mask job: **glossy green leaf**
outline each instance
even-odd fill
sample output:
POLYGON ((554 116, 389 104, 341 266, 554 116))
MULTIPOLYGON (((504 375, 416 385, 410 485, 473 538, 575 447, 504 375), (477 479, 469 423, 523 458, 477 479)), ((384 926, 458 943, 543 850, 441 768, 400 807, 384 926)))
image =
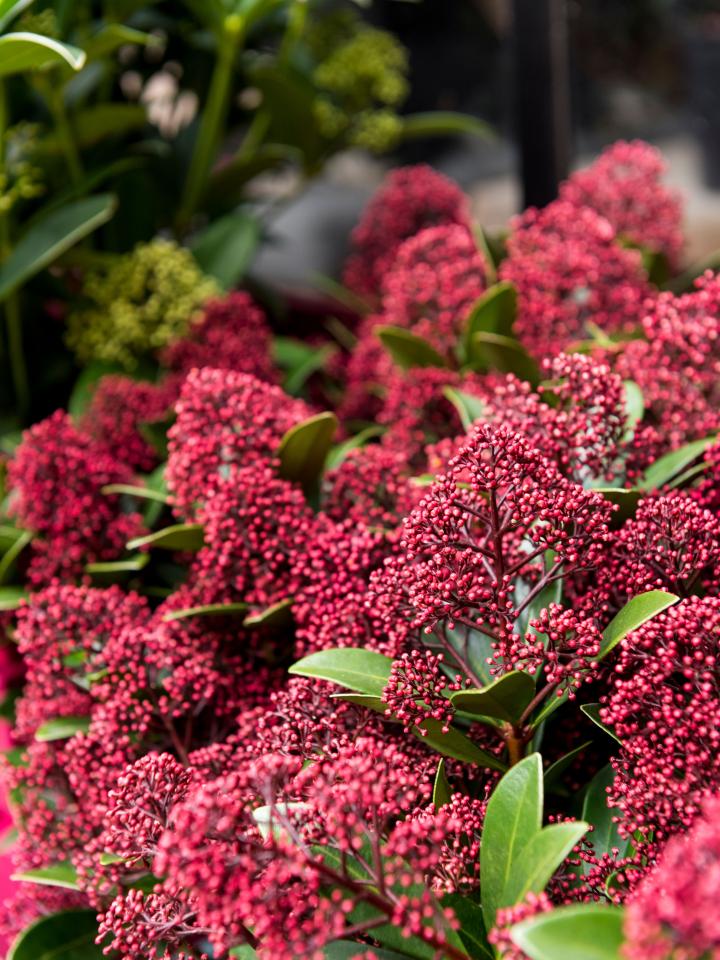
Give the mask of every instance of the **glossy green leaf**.
POLYGON ((468 431, 476 420, 482 419, 486 416, 487 410, 484 400, 451 387, 444 387, 443 392, 444 396, 451 402, 457 411, 464 429, 468 431))
POLYGON ((561 908, 534 916, 511 927, 511 939, 531 960, 621 960, 623 941, 623 912, 621 908, 597 904, 582 904, 561 908))
POLYGON ((513 337, 513 326, 517 311, 517 295, 515 287, 510 282, 501 282, 489 287, 473 306, 468 316, 465 327, 464 339, 466 354, 471 352, 473 335, 481 332, 498 334, 507 337, 513 337))
POLYGON ((280 474, 286 479, 300 483, 306 492, 312 491, 318 483, 339 424, 336 416, 329 411, 314 416, 291 428, 283 437, 278 448, 277 455, 280 461, 280 474))
POLYGON ((243 603, 218 603, 191 607, 170 611, 163 616, 164 622, 169 622, 197 617, 228 616, 235 616, 244 615, 247 611, 247 604, 243 603))
POLYGON ((688 467, 710 447, 716 442, 716 436, 712 435, 692 442, 661 457, 649 467, 642 478, 638 482, 638 486, 643 490, 651 490, 660 489, 688 467))
POLYGON ((432 798, 435 809, 438 810, 451 801, 451 792, 445 769, 445 762, 442 758, 438 764, 433 786, 433 793, 432 798))
POLYGON ((495 370, 506 373, 513 373, 520 379, 526 381, 534 386, 540 382, 540 375, 537 363, 517 340, 506 336, 489 332, 479 332, 472 336, 469 360, 472 367, 481 371, 495 370))
POLYGON ((21 237, 10 255, 0 267, 0 302, 26 281, 51 264, 63 253, 112 217, 116 206, 115 197, 105 194, 71 202, 33 221, 32 225, 21 237))
POLYGON ((543 804, 543 783, 541 758, 539 754, 533 754, 511 768, 503 777, 491 795, 488 803, 481 840, 481 888, 483 892, 483 911, 486 929, 492 929, 498 908, 503 905, 504 894, 516 861, 522 860, 522 851, 541 828, 543 804))
POLYGON ((386 715, 388 708, 386 703, 378 696, 356 693, 343 693, 341 694, 332 694, 332 699, 340 699, 354 704, 384 715, 386 715))
POLYGON ((385 428, 381 426, 370 426, 332 448, 329 454, 326 463, 327 470, 333 470, 340 466, 344 461, 349 453, 356 449, 364 447, 367 442, 381 435, 385 432, 385 428))
POLYGON ((202 546, 204 541, 202 525, 189 523, 173 525, 151 534, 131 540, 127 545, 128 550, 140 549, 145 547, 176 551, 197 552, 202 546))
POLYGON ((428 342, 403 328, 390 325, 380 325, 374 328, 375 333, 398 366, 403 369, 431 367, 446 368, 447 362, 428 342))
POLYGON ((596 703, 590 704, 582 704, 580 708, 582 713, 586 715, 596 726, 617 742, 621 744, 620 740, 613 730, 604 723, 600 717, 600 704, 596 703))
POLYGON ((13 881, 32 883, 40 885, 57 887, 74 890, 78 890, 77 874, 73 866, 68 863, 60 863, 52 866, 36 869, 31 869, 14 873, 11 877, 13 881))
POLYGON ((442 722, 430 719, 425 721, 417 727, 412 727, 412 732, 423 743, 445 757, 449 757, 485 768, 504 771, 507 766, 494 755, 480 748, 458 729, 452 726, 445 733, 442 722))
POLYGON ((34 2, 34 0, 0 0, 0 32, 4 31, 5 27, 17 16, 34 2))
POLYGON ((486 687, 481 689, 465 690, 454 693, 450 698, 455 709, 475 715, 494 717, 512 723, 517 721, 535 694, 535 682, 526 672, 514 671, 502 676, 486 687))
POLYGON ((293 65, 268 60, 263 61, 250 72, 250 80, 262 93, 261 113, 267 124, 266 141, 297 149, 304 169, 311 170, 315 168, 322 154, 323 140, 319 133, 314 111, 316 89, 307 75, 293 65))
POLYGON ((35 740, 39 742, 48 742, 70 738, 80 732, 87 732, 90 724, 90 716, 67 716, 52 719, 39 726, 35 733, 35 740))
POLYGON ((521 902, 530 893, 539 893, 543 891, 555 872, 576 845, 588 831, 588 824, 583 822, 566 822, 549 825, 534 835, 523 848, 521 856, 515 859, 499 906, 508 907, 521 902))
POLYGON ((69 910, 44 916, 32 923, 15 938, 5 960, 104 960, 103 948, 94 942, 98 934, 97 910, 69 910))
POLYGON ((483 121, 473 116, 457 112, 447 111, 433 111, 406 115, 401 118, 402 124, 400 134, 403 140, 441 136, 468 135, 486 138, 495 138, 491 127, 483 121))
POLYGON ((249 629, 265 628, 275 630, 287 628, 293 624, 292 611, 293 600, 289 598, 278 602, 259 612, 246 616, 243 622, 243 626, 249 629))
POLYGON ((149 500, 164 504, 168 504, 168 496, 160 491, 146 487, 128 484, 117 483, 104 486, 101 490, 102 493, 108 495, 123 495, 132 497, 143 500, 149 500))
POLYGON ((75 71, 81 69, 86 59, 85 53, 78 48, 43 35, 26 32, 15 32, 0 36, 0 79, 17 74, 40 69, 45 69, 60 64, 68 67, 75 71))
MULTIPOLYGON (((628 842, 620 837, 617 823, 612 819, 620 815, 620 811, 608 805, 608 790, 613 784, 616 775, 609 763, 598 772, 588 786, 584 798, 581 817, 593 827, 590 837, 595 855, 601 857, 605 854, 610 854, 614 847, 623 850, 628 842)), ((582 869, 585 874, 593 868, 589 863, 582 863, 582 869)))
POLYGON ((241 210, 237 210, 213 222, 193 241, 191 248, 193 255, 205 273, 215 278, 226 291, 235 287, 246 274, 257 250, 260 238, 260 227, 256 218, 241 210))
POLYGON ((17 609, 21 601, 27 597, 27 592, 23 587, 15 586, 5 586, 0 588, 0 611, 9 611, 17 609))
POLYGON ((390 675, 392 660, 382 654, 359 648, 337 648, 315 652, 302 659, 291 666, 288 672, 293 675, 313 677, 335 683, 350 690, 375 697, 381 697, 390 675))
POLYGON ((603 658, 609 654, 615 646, 623 640, 629 632, 638 628, 669 607, 678 602, 680 598, 673 594, 660 590, 652 590, 634 597, 619 611, 604 630, 600 648, 599 660, 603 658))

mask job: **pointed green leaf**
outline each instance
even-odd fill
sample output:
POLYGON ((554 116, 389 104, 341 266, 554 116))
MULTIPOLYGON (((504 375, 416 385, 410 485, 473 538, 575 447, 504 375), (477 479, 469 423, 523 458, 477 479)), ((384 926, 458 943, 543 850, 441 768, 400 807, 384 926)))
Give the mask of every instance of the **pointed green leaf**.
POLYGON ((7 296, 32 277, 51 264, 63 253, 112 217, 116 206, 115 197, 105 194, 74 201, 56 209, 46 215, 37 218, 21 237, 9 256, 0 267, 0 301, 5 300, 7 296))
POLYGON ((487 408, 483 400, 470 394, 455 389, 451 387, 445 387, 443 391, 444 396, 451 402, 457 411, 464 429, 469 430, 475 421, 484 418, 487 413, 487 408))
POLYGON ((428 342, 403 328, 389 325, 382 325, 374 328, 375 333, 391 356, 394 362, 402 369, 409 369, 417 367, 429 367, 446 368, 448 365, 446 361, 428 342))
POLYGON ((16 937, 9 949, 6 960, 104 960, 103 948, 94 942, 98 934, 97 910, 69 910, 44 916, 32 923, 16 937))
POLYGON ((388 708, 386 703, 378 696, 374 696, 366 694, 352 693, 340 693, 331 695, 333 699, 338 699, 346 701, 384 715, 386 715, 388 708))
POLYGON ((530 893, 539 893, 543 891, 555 872, 576 845, 588 831, 588 824, 583 822, 565 822, 549 825, 534 835, 523 848, 522 855, 513 862, 509 878, 499 906, 506 907, 520 903, 530 893))
POLYGON ((456 728, 451 726, 448 731, 444 732, 442 722, 432 719, 423 721, 419 727, 413 727, 412 732, 423 743, 442 755, 485 768, 504 771, 507 766, 495 756, 477 746, 464 734, 456 728))
POLYGON ((281 477, 300 483, 307 493, 315 488, 321 475, 336 432, 339 424, 337 418, 333 413, 325 412, 312 417, 288 430, 282 439, 278 449, 281 477))
POLYGON ((245 614, 247 610, 247 604, 243 603, 218 603, 179 609, 168 612, 163 617, 164 622, 169 622, 196 617, 213 616, 232 616, 245 614))
POLYGON ((70 738, 80 732, 87 732, 90 725, 90 716, 67 716, 52 719, 39 726, 35 733, 35 740, 41 742, 48 742, 70 738))
POLYGON ((288 598, 270 606, 264 610, 246 617, 243 622, 243 626, 250 629, 256 628, 283 629, 289 627, 293 622, 291 610, 293 603, 292 599, 288 598))
POLYGON ((47 867, 22 871, 13 874, 10 879, 20 882, 25 882, 74 890, 78 890, 77 874, 73 866, 67 862, 47 867))
POLYGON ((543 805, 543 783, 541 758, 539 754, 533 754, 511 768, 495 788, 488 803, 481 840, 481 888, 483 892, 483 911, 486 929, 491 930, 494 925, 497 911, 503 904, 504 893, 515 864, 521 857, 523 849, 540 830, 541 826, 543 805))
POLYGON ((82 68, 87 57, 81 49, 40 34, 25 32, 13 32, 0 37, 0 78, 38 69, 45 69, 58 64, 62 64, 76 71, 82 68))
POLYGON ((388 657, 372 651, 358 648, 336 648, 316 652, 300 660, 289 668, 289 674, 309 677, 313 677, 334 683, 356 692, 380 698, 389 679, 392 660, 388 657))
POLYGON ((712 435, 692 442, 661 457, 648 468, 643 476, 638 482, 638 487, 643 490, 651 490, 660 489, 688 467, 710 447, 716 442, 716 436, 712 435))
POLYGON ((438 764, 433 787, 433 805, 437 811, 443 806, 450 802, 451 798, 451 792, 445 769, 445 762, 442 758, 438 764))
POLYGON ((623 912, 620 908, 597 904, 582 904, 561 908, 534 916, 511 927, 511 936, 514 943, 532 960, 621 960, 623 941, 623 912))
MULTIPOLYGON (((612 819, 616 816, 620 817, 620 811, 616 808, 610 807, 608 803, 608 790, 613 784, 616 774, 609 764, 598 772, 588 786, 584 799, 582 811, 582 819, 590 824, 593 828, 589 838, 592 843, 594 852, 598 857, 608 854, 615 848, 622 850, 628 843, 620 837, 617 823, 612 819)), ((590 864, 582 863, 583 873, 589 872, 591 868, 590 864)))
POLYGON ((517 340, 506 336, 489 332, 479 332, 472 336, 469 354, 469 362, 472 368, 482 371, 495 370, 506 373, 514 373, 518 378, 535 386, 540 382, 540 373, 537 363, 517 340))
POLYGON ((475 715, 494 717, 512 723, 516 722, 531 701, 535 693, 535 683, 528 674, 520 671, 513 671, 500 677, 488 686, 481 689, 465 690, 454 693, 450 698, 455 709, 475 715))
POLYGON ((85 366, 75 381, 68 403, 68 411, 75 420, 79 419, 89 406, 101 379, 107 375, 124 372, 120 364, 102 360, 94 360, 85 366))
POLYGON ((584 704, 580 707, 582 713, 586 715, 596 726, 607 734, 621 745, 621 741, 611 728, 606 725, 600 718, 600 704, 596 703, 584 704))
POLYGON ((174 551, 181 551, 196 552, 204 545, 203 528, 202 524, 176 524, 151 534, 131 540, 127 545, 127 550, 134 550, 146 547, 174 551))
POLYGON ((103 866, 125 862, 126 858, 122 856, 109 852, 104 852, 100 854, 99 861, 100 865, 103 866))
POLYGON ((494 950, 488 943, 481 906, 467 895, 454 893, 443 896, 441 902, 442 908, 451 908, 460 924, 459 935, 461 942, 473 960, 495 960, 496 955, 494 950))
POLYGON ((669 607, 678 602, 680 598, 673 594, 660 590, 652 590, 634 597, 619 611, 604 630, 600 648, 599 660, 603 658, 632 631, 638 628, 669 607))

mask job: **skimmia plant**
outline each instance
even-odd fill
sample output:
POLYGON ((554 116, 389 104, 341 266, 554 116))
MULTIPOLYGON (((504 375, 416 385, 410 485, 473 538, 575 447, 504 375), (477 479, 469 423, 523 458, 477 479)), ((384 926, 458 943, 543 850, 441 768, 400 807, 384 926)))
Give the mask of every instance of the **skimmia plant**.
MULTIPOLYGON (((720 278, 707 271, 692 284, 681 272, 680 206, 661 181, 662 158, 648 145, 620 143, 567 182, 555 204, 517 217, 503 241, 473 225, 466 199, 453 183, 425 166, 398 169, 383 183, 354 232, 339 307, 308 339, 273 335, 272 317, 244 290, 224 294, 180 248, 161 240, 84 279, 89 296, 67 309, 68 340, 87 366, 64 409, 30 427, 5 465, 0 589, 7 658, 23 672, 6 701, 15 740, 2 765, 14 819, 15 892, 1 914, 11 960, 87 957, 274 960, 702 960, 720 955, 718 921, 720 762, 720 453, 717 386, 720 361, 720 278)), ((342 100, 335 64, 331 57, 322 81, 342 100)), ((326 103, 321 123, 336 122, 326 103)))

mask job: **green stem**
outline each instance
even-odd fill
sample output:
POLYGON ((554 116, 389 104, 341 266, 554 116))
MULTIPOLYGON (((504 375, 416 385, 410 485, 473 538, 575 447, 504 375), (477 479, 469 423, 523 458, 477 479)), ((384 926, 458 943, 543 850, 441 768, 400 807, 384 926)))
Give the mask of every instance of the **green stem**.
POLYGON ((74 184, 79 183, 83 175, 82 165, 76 143, 70 125, 65 105, 62 87, 48 87, 48 100, 55 125, 56 132, 62 148, 70 177, 74 184))
POLYGON ((198 206, 206 187, 208 177, 217 154, 228 111, 230 89, 235 58, 243 40, 244 26, 242 18, 237 14, 226 17, 223 26, 223 31, 218 40, 218 53, 207 98, 197 135, 185 186, 184 197, 177 222, 178 231, 183 233, 198 206))

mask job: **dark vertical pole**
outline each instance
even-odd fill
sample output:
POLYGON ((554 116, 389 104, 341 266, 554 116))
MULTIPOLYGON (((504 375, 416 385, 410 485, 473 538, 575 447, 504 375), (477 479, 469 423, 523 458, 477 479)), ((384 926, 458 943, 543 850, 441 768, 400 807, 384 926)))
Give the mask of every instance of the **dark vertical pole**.
POLYGON ((567 175, 570 155, 570 111, 566 6, 565 0, 513 0, 516 125, 521 161, 524 205, 544 206, 557 196, 558 184, 567 175))

